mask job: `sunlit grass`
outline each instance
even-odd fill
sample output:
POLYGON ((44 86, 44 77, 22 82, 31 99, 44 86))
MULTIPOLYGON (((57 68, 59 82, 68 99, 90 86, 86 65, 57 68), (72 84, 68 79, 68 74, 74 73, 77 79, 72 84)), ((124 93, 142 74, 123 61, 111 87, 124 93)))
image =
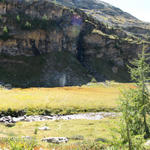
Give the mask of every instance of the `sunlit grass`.
POLYGON ((117 101, 120 91, 120 89, 129 86, 128 84, 114 84, 110 86, 99 85, 99 86, 94 85, 90 86, 76 87, 72 87, 50 88, 39 88, 17 89, 8 90, 4 89, 0 89, 0 110, 6 111, 9 109, 16 110, 26 110, 29 114, 29 112, 34 113, 41 113, 38 111, 42 110, 46 110, 52 113, 60 113, 64 114, 80 112, 93 111, 112 111, 116 110, 117 105, 117 101))
MULTIPOLYGON (((0 107, 1 111, 6 110, 10 108, 13 110, 27 110, 27 112, 32 114, 35 113, 39 114, 39 110, 43 109, 46 110, 51 110, 51 113, 59 113, 55 110, 60 110, 62 114, 82 112, 91 111, 108 111, 112 110, 113 111, 117 109, 118 101, 119 94, 121 89, 130 87, 132 88, 136 87, 133 84, 108 83, 104 84, 90 84, 89 86, 75 87, 48 88, 39 88, 17 89, 8 90, 4 89, 0 89, 0 107)), ((114 128, 118 128, 118 124, 119 118, 109 118, 98 120, 61 120, 55 121, 33 122, 21 122, 17 123, 14 127, 9 128, 0 123, 0 137, 10 138, 11 137, 15 137, 30 136, 36 138, 38 145, 37 147, 40 147, 50 149, 80 149, 83 144, 81 143, 88 142, 84 145, 89 146, 92 144, 87 141, 93 141, 94 145, 96 144, 95 139, 100 138, 105 139, 109 141, 113 140, 111 135, 114 134, 118 137, 117 133, 114 133, 112 129, 114 128), (79 141, 71 140, 66 144, 55 145, 51 145, 41 142, 41 139, 45 137, 66 137, 70 138, 74 136, 83 136, 84 140, 79 141), (36 129, 43 126, 47 126, 51 129, 47 131, 41 131, 36 129), (38 132, 35 135, 35 130, 38 132)), ((2 145, 4 144, 2 141, 2 145)))
MULTIPOLYGON (((2 124, 0 124, 0 137, 10 138, 11 137, 15 137, 30 136, 36 139, 37 143, 42 146, 47 147, 49 146, 45 142, 41 142, 41 139, 45 137, 64 137, 73 138, 71 137, 78 136, 82 136, 85 138, 82 140, 72 140, 70 139, 68 144, 67 142, 67 145, 68 145, 79 142, 88 141, 94 141, 99 138, 106 139, 104 140, 111 141, 112 139, 112 134, 114 134, 112 131, 113 128, 118 128, 117 121, 118 123, 118 119, 111 118, 107 118, 100 120, 96 121, 92 120, 70 120, 66 121, 64 120, 54 121, 34 122, 20 122, 16 124, 16 126, 10 128, 6 127, 2 124), (44 131, 38 130, 36 135, 34 131, 40 127, 45 126, 45 125, 49 127, 50 129, 51 130, 44 131)), ((115 133, 116 136, 118 134, 116 133, 115 133)), ((66 144, 62 144, 65 145, 66 145, 66 144)))

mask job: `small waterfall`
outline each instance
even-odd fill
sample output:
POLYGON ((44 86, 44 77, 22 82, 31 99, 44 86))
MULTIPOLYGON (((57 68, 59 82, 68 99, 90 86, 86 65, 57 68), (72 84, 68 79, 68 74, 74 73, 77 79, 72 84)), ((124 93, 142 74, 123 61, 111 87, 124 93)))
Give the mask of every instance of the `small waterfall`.
POLYGON ((59 79, 59 84, 62 88, 63 87, 66 85, 66 74, 63 74, 59 79))

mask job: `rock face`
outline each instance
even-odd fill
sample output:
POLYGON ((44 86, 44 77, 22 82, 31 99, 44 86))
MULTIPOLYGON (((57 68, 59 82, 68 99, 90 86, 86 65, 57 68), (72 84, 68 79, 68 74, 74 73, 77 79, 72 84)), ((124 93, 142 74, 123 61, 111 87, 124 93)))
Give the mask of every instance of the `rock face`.
MULTIPOLYGON (((107 3, 100 0, 78 0, 68 0, 70 1, 62 0, 56 0, 57 2, 61 4, 69 7, 82 9, 83 11, 89 15, 89 14, 95 18, 96 19, 109 25, 110 26, 118 27, 125 31, 124 32, 132 34, 141 38, 149 40, 148 39, 149 36, 150 38, 150 23, 143 22, 131 15, 126 12, 123 11, 118 8, 111 5, 107 3)), ((48 1, 52 1, 54 0, 50 0, 48 1)))
MULTIPOLYGON (((6 10, 5 14, 6 16, 4 19, 2 16, 2 23, 1 27, 2 29, 4 25, 8 27, 9 31, 9 34, 14 37, 9 39, 9 36, 7 41, 0 41, 0 52, 4 54, 16 56, 17 55, 23 55, 28 56, 39 55, 44 53, 48 53, 52 51, 57 51, 68 50, 68 49, 73 53, 75 53, 76 49, 76 47, 71 46, 77 42, 73 39, 78 35, 73 35, 72 30, 71 20, 73 16, 73 14, 69 14, 69 10, 70 9, 66 10, 62 7, 54 5, 56 4, 46 2, 46 1, 39 2, 27 3, 23 1, 18 1, 12 0, 14 1, 7 2, 9 3, 1 8, 6 7, 7 12, 6 10), (17 24, 17 18, 16 18, 18 15, 20 19, 17 24), (6 24, 8 23, 6 22, 12 22, 10 23, 6 24), (29 26, 26 24, 29 23, 29 26), (66 31, 69 30, 71 31, 66 31)), ((2 12, 1 15, 3 14, 2 12)))
POLYGON ((4 2, 0 1, 0 45, 0 81, 11 84, 13 86, 21 86, 25 87, 32 86, 54 86, 77 85, 88 83, 93 77, 98 81, 107 80, 127 81, 129 79, 126 68, 126 63, 131 59, 137 55, 141 48, 140 40, 137 38, 129 35, 125 32, 119 29, 110 28, 101 22, 88 15, 81 10, 68 8, 57 4, 49 0, 38 1, 12 0, 5 0, 4 2))

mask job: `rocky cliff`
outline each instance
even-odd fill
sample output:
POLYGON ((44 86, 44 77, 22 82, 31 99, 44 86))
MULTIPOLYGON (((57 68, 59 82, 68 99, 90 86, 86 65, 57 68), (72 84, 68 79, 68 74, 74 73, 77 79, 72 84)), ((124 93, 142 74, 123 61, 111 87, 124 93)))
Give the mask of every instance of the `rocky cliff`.
MULTIPOLYGON (((100 21, 112 27, 120 28, 121 29, 128 34, 132 34, 134 36, 141 38, 145 40, 149 40, 150 42, 150 23, 147 23, 140 20, 136 18, 130 14, 126 12, 122 11, 122 10, 107 3, 100 0, 60 0, 56 0, 56 2, 62 5, 72 8, 78 8, 85 12, 86 14, 91 16, 100 21)), ((51 1, 55 1, 53 0, 48 0, 51 1)))
MULTIPOLYGON (((25 87, 30 86, 53 86, 76 85, 87 83, 94 77, 97 81, 109 80, 128 81, 128 75, 126 67, 126 63, 131 59, 136 56, 141 49, 141 41, 138 37, 128 34, 121 29, 111 27, 96 19, 88 15, 83 11, 81 9, 66 7, 51 1, 41 0, 37 1, 13 0, 0 0, 0 55, 0 81, 6 83, 10 83, 14 86, 21 86, 25 87)), ((145 43, 150 44, 145 39, 145 43)))

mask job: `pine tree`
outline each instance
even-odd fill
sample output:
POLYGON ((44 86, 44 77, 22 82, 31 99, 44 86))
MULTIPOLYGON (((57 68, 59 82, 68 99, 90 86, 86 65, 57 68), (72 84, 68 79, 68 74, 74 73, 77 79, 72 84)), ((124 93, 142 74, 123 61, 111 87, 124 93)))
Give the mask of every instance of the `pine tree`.
POLYGON ((149 133, 149 128, 147 122, 147 118, 146 116, 149 110, 150 102, 149 98, 149 94, 146 83, 147 84, 149 82, 150 78, 150 66, 147 61, 148 61, 149 57, 148 54, 145 53, 146 48, 144 45, 143 48, 142 53, 138 55, 138 59, 136 59, 130 63, 134 66, 133 67, 129 67, 131 76, 131 79, 136 82, 138 91, 139 93, 139 99, 138 104, 139 102, 139 107, 141 114, 143 118, 144 130, 146 134, 145 133, 145 137, 148 137, 150 132, 149 133))
POLYGON ((149 111, 150 102, 148 89, 147 88, 147 83, 149 82, 150 78, 149 79, 150 71, 150 66, 148 63, 149 56, 146 53, 146 48, 144 45, 142 51, 138 56, 138 58, 133 60, 130 64, 129 68, 131 76, 131 78, 136 84, 136 88, 123 91, 121 96, 120 99, 120 111, 122 112, 121 123, 121 129, 120 134, 121 132, 122 143, 128 143, 128 150, 132 150, 136 147, 137 149, 141 149, 141 142, 143 137, 147 138, 150 136, 149 127, 147 121, 147 114, 149 111), (138 135, 138 139, 140 140, 135 142, 135 140, 134 140, 138 135))

